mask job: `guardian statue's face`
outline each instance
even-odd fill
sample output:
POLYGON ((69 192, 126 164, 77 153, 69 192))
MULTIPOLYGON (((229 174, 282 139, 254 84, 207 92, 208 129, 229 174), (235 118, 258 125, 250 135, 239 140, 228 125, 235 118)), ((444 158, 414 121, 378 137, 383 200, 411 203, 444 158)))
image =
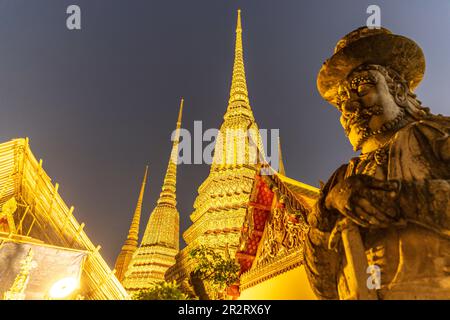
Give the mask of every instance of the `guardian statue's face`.
POLYGON ((341 113, 340 121, 350 142, 354 148, 355 151, 361 149, 365 144, 370 143, 373 137, 395 129, 403 114, 403 110, 396 102, 389 89, 389 87, 384 75, 379 70, 356 70, 349 75, 346 80, 341 83, 338 92, 338 106, 341 113))

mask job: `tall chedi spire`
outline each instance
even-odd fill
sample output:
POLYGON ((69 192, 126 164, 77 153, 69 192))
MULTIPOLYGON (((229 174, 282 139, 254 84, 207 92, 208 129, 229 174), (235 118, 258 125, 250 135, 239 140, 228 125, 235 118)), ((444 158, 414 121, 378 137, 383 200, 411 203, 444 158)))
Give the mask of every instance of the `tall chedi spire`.
POLYGON ((133 256, 123 282, 125 288, 128 292, 148 288, 155 282, 164 280, 164 275, 167 269, 175 263, 175 257, 179 250, 179 213, 176 207, 176 182, 178 151, 179 140, 184 100, 181 98, 180 108, 176 128, 172 137, 173 144, 161 192, 155 208, 152 212, 149 219, 140 245, 133 256))
POLYGON ((251 111, 248 95, 245 72, 242 38, 241 11, 238 10, 237 24, 236 29, 235 52, 231 87, 227 113, 226 112, 225 117, 242 114, 247 116, 253 120, 253 115, 251 111))
POLYGON ((148 170, 148 166, 145 167, 145 172, 140 191, 135 211, 133 217, 132 222, 130 226, 127 238, 115 263, 116 276, 119 281, 122 281, 127 270, 133 254, 136 250, 138 246, 140 220, 142 208, 143 199, 147 180, 148 170))
POLYGON ((237 19, 234 61, 229 101, 216 141, 213 160, 208 177, 204 181, 198 189, 198 195, 194 203, 194 211, 190 216, 192 224, 182 236, 188 245, 177 256, 177 264, 170 268, 166 275, 167 280, 176 280, 186 285, 193 268, 193 261, 189 259, 189 252, 202 244, 224 254, 228 250, 231 257, 235 255, 239 243, 240 233, 250 201, 250 196, 256 174, 260 167, 259 160, 251 158, 251 140, 258 148, 258 152, 263 153, 261 138, 250 105, 245 73, 242 37, 241 11, 238 10, 237 19), (249 130, 252 135, 252 140, 248 135, 249 130))
POLYGON ((233 70, 232 75, 230 92, 227 110, 223 118, 224 122, 221 126, 214 152, 214 157, 211 171, 222 170, 226 167, 230 168, 245 163, 254 164, 260 157, 264 158, 264 153, 258 130, 250 104, 245 72, 244 55, 242 36, 243 32, 241 18, 241 10, 237 10, 237 17, 233 70), (256 156, 261 152, 261 157, 256 156), (251 148, 256 145, 257 149, 251 148), (249 139, 253 140, 251 145, 249 139))

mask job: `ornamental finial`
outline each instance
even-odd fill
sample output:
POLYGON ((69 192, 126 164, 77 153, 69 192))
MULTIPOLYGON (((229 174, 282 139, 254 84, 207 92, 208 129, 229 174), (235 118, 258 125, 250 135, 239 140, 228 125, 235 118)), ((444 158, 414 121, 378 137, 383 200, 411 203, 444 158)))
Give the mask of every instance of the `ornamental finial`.
POLYGON ((242 33, 241 20, 241 11, 239 8, 237 11, 238 14, 237 21, 236 33, 237 32, 241 31, 242 33))
POLYGON ((278 173, 285 175, 286 174, 283 160, 282 156, 282 152, 281 143, 280 137, 278 137, 278 163, 278 173))
POLYGON ((181 98, 179 112, 177 123, 177 129, 180 129, 181 125, 182 117, 184 102, 184 98, 182 96, 181 98))

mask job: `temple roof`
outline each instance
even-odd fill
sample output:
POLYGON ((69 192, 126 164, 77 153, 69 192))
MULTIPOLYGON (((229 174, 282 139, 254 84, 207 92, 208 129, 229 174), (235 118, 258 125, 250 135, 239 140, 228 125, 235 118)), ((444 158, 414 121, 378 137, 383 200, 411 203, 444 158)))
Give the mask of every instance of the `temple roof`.
POLYGON ((291 195, 298 201, 302 203, 306 201, 306 202, 310 208, 313 205, 319 193, 319 189, 288 177, 278 173, 273 174, 275 175, 269 177, 274 181, 277 181, 280 185, 284 186, 289 193, 291 195))

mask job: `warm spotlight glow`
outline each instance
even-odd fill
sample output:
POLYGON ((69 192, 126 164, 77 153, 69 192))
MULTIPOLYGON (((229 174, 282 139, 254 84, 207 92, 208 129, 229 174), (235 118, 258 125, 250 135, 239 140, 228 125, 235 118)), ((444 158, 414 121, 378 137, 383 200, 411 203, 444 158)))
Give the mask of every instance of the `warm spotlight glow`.
POLYGON ((68 296, 78 287, 78 280, 72 277, 68 277, 60 280, 55 283, 54 284, 50 290, 49 294, 51 298, 56 299, 60 299, 64 298, 68 296))

